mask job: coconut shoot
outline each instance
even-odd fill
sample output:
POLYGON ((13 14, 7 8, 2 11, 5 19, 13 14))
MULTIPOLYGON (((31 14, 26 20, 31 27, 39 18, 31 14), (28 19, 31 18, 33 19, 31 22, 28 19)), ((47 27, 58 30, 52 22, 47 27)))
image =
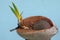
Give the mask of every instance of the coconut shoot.
POLYGON ((18 10, 15 4, 12 2, 13 7, 9 6, 10 8, 17 18, 19 22, 23 19, 22 18, 21 14, 18 10))
POLYGON ((23 26, 25 25, 21 26, 22 16, 20 11, 19 13, 19 11, 15 4, 12 2, 13 7, 9 6, 13 13, 14 13, 18 20, 18 27, 14 29, 10 30, 11 31, 15 30, 20 27, 24 29, 28 29, 28 27, 23 26))

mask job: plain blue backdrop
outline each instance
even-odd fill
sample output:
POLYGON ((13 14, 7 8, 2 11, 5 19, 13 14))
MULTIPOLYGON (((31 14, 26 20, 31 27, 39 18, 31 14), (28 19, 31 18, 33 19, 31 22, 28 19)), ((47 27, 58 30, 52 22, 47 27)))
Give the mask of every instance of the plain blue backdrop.
POLYGON ((18 23, 17 19, 10 9, 9 6, 10 4, 12 7, 12 4, 10 3, 14 2, 17 6, 20 12, 24 11, 23 12, 23 15, 22 13, 23 18, 25 18, 29 16, 33 16, 37 15, 38 17, 38 15, 43 16, 45 16, 51 19, 57 26, 59 30, 57 34, 53 37, 52 36, 52 40, 60 40, 60 0, 0 0, 0 40, 25 40, 17 34, 16 31, 10 32, 9 30, 13 29, 13 28, 17 27, 17 23, 18 23))

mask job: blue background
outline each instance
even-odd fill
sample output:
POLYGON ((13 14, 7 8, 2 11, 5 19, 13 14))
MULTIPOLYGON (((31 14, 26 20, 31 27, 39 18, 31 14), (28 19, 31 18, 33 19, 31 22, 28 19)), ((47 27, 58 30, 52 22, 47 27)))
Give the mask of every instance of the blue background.
POLYGON ((9 6, 10 4, 12 7, 12 4, 10 3, 14 2, 17 6, 21 13, 23 10, 23 16, 22 14, 23 18, 29 17, 27 16, 31 16, 40 15, 45 16, 51 19, 57 26, 59 30, 57 34, 53 37, 52 36, 52 40, 60 40, 60 0, 0 0, 0 40, 25 40, 17 34, 16 31, 10 32, 9 30, 13 29, 13 28, 17 27, 17 22, 18 24, 17 19, 10 9, 9 6))

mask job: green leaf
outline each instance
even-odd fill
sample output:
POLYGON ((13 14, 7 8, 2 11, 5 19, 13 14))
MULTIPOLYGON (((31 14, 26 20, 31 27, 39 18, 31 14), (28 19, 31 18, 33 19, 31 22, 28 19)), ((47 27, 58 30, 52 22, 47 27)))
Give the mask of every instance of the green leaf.
POLYGON ((21 21, 22 19, 21 12, 20 14, 15 4, 12 2, 13 8, 10 6, 9 6, 12 11, 18 19, 19 20, 21 21))
POLYGON ((12 11, 19 20, 20 16, 18 16, 18 15, 14 9, 10 6, 8 7, 10 7, 12 11))
POLYGON ((15 4, 12 2, 14 8, 17 13, 19 14, 19 12, 15 4))

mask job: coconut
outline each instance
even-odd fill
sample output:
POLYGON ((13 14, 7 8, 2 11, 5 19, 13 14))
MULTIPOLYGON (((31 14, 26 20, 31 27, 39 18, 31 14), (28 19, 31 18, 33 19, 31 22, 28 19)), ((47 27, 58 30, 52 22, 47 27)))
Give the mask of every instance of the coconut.
POLYGON ((16 32, 21 36, 27 40, 50 40, 52 36, 56 34, 57 33, 57 29, 55 24, 48 18, 43 16, 32 16, 27 18, 26 18, 21 21, 21 24, 25 23, 24 24, 25 26, 29 28, 30 29, 22 29, 20 28, 16 29, 16 32))
POLYGON ((18 27, 14 29, 10 30, 11 31, 16 30, 17 33, 24 38, 26 39, 24 40, 50 40, 52 36, 56 34, 58 30, 56 26, 49 18, 42 16, 31 16, 24 19, 22 19, 22 17, 21 12, 19 12, 15 4, 12 2, 13 7, 9 6, 13 13, 14 13, 18 20, 18 27))

